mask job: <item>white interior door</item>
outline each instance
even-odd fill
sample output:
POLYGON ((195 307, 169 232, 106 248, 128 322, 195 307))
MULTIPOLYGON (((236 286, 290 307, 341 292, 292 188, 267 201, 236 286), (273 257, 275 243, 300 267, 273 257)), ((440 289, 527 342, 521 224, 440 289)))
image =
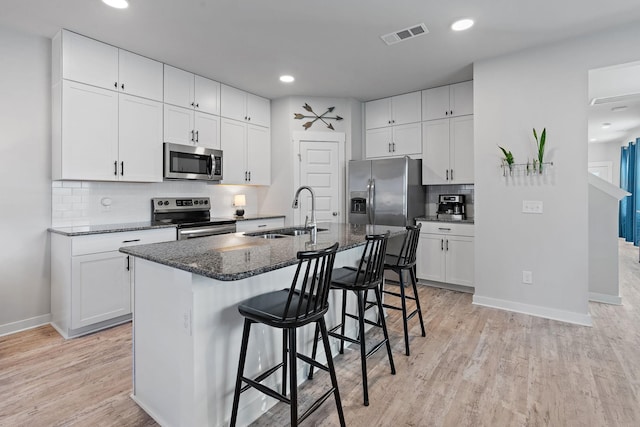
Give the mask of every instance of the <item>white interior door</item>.
MULTIPOLYGON (((336 139, 334 134, 329 134, 330 138, 323 137, 319 132, 316 136, 298 139, 298 145, 299 179, 298 186, 307 185, 314 190, 316 197, 316 216, 318 222, 344 222, 344 213, 342 207, 344 181, 343 160, 344 140, 336 139)), ((300 208, 294 211, 294 224, 303 224, 307 215, 311 219, 311 198, 309 193, 305 191, 300 197, 300 208)))

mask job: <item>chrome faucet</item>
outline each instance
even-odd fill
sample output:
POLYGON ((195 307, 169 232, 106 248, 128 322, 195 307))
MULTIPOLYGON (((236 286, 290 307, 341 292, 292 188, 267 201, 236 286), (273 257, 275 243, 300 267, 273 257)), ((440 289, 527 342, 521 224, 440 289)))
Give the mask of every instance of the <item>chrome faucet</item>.
POLYGON ((316 213, 315 204, 315 194, 312 188, 308 186, 301 186, 296 190, 292 206, 293 209, 297 209, 299 206, 299 195, 301 191, 305 189, 309 191, 311 195, 311 221, 307 223, 308 217, 306 217, 305 222, 305 228, 311 227, 311 240, 315 242, 317 233, 316 213))

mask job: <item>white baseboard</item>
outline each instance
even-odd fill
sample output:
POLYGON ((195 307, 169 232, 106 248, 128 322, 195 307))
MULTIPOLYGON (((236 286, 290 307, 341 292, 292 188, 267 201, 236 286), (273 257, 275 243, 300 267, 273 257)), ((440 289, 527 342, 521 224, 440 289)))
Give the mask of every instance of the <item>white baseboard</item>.
POLYGON ((532 305, 511 301, 475 295, 473 297, 473 304, 483 306, 505 310, 564 322, 586 326, 592 326, 592 321, 591 316, 587 313, 585 314, 532 305))
POLYGON ((46 314, 15 322, 5 324, 0 326, 0 336, 8 335, 37 327, 50 323, 51 319, 51 314, 46 314))
POLYGON ((589 293, 589 301, 608 304, 617 305, 622 305, 622 300, 620 296, 590 292, 589 293))

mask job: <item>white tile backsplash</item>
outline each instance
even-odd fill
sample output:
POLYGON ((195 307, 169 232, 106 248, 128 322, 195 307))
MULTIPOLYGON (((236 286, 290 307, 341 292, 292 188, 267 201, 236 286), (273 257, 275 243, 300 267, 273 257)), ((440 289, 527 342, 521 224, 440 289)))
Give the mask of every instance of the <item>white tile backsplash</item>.
POLYGON ((75 181, 53 181, 51 186, 52 194, 52 227, 59 227, 85 225, 110 224, 146 221, 150 220, 151 212, 150 199, 154 197, 211 197, 211 216, 216 217, 230 217, 234 216, 233 195, 245 193, 247 204, 244 209, 247 214, 260 214, 260 201, 264 199, 266 187, 250 186, 222 185, 188 181, 170 181, 158 183, 138 183, 75 181), (107 207, 101 203, 103 198, 111 198, 111 205, 107 207))

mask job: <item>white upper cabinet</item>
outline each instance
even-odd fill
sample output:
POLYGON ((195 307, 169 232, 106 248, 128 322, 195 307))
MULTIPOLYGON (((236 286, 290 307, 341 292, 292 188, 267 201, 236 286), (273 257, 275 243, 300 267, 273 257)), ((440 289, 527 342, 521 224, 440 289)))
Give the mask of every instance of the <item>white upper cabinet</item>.
POLYGON ((424 90, 422 92, 422 121, 432 120, 473 114, 473 81, 468 81, 460 83, 424 90))
POLYGON ((221 118, 221 147, 224 153, 223 162, 223 184, 240 184, 269 185, 271 181, 271 157, 270 130, 262 126, 257 126, 235 120, 221 118))
POLYGON ((423 142, 422 151, 423 155, 422 168, 422 179, 423 185, 451 184, 474 184, 474 163, 473 122, 473 115, 450 118, 422 122, 423 128, 422 132, 423 142))
POLYGON ((270 100, 246 92, 223 84, 221 87, 221 116, 224 117, 260 126, 266 127, 270 127, 270 100))
POLYGON ((365 108, 365 119, 366 129, 373 129, 383 127, 421 122, 421 103, 420 92, 413 92, 406 94, 400 95, 373 101, 367 102, 365 108))
POLYGON ((80 35, 75 33, 63 30, 60 35, 62 39, 62 78, 88 84, 95 86, 114 90, 118 90, 118 48, 80 35))
POLYGON ((164 67, 164 102, 173 105, 185 108, 190 108, 202 112, 216 115, 220 115, 220 83, 165 64, 164 67))
MULTIPOLYGON (((146 98, 161 101, 163 88, 162 63, 68 31, 64 30, 59 34, 62 40, 61 56, 62 78, 99 87, 146 98)), ((54 79, 59 70, 55 70, 55 66, 59 59, 54 57, 54 79)))
POLYGON ((162 101, 163 97, 163 64, 145 57, 120 49, 119 52, 119 88, 120 92, 132 95, 146 98, 158 101, 162 101))

